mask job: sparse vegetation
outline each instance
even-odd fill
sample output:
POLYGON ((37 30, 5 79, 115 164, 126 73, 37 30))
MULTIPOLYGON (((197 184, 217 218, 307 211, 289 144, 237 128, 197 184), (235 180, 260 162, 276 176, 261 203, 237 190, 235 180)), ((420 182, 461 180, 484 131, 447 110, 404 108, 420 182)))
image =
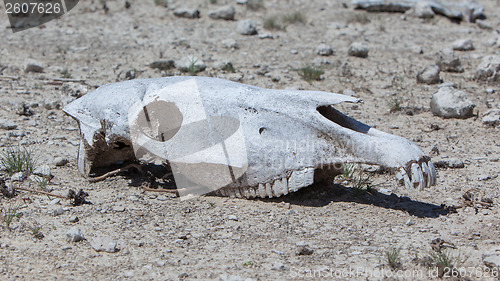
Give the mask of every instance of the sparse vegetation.
POLYGON ((217 0, 209 0, 210 2, 210 4, 216 4, 217 2, 217 0))
POLYGON ((387 260, 388 265, 393 269, 396 269, 401 268, 400 257, 400 248, 392 248, 388 250, 385 253, 387 260))
POLYGON ((310 83, 315 80, 317 81, 321 80, 321 75, 325 74, 324 73, 324 71, 318 68, 317 68, 310 66, 306 66, 301 68, 298 70, 299 75, 306 81, 310 83))
POLYGON ((29 229, 30 231, 32 236, 37 239, 41 239, 44 238, 44 235, 41 230, 42 228, 35 220, 30 227, 29 225, 29 229))
POLYGON ((225 63, 222 69, 223 71, 228 72, 234 73, 236 71, 232 63, 230 62, 226 63, 225 63))
POLYGON ((358 176, 353 177, 352 182, 353 186, 353 190, 354 196, 360 196, 364 194, 366 192, 372 193, 373 188, 372 184, 373 182, 370 174, 367 174, 363 172, 359 172, 358 176))
POLYGON ((445 273, 451 276, 453 271, 458 269, 456 268, 461 266, 465 260, 460 254, 456 255, 452 255, 451 251, 445 250, 440 249, 431 254, 431 258, 438 269, 439 276, 442 277, 445 273))
POLYGON ((280 22, 276 19, 277 18, 273 16, 265 19, 264 22, 263 27, 268 30, 283 30, 285 29, 283 25, 279 23, 280 22))
POLYGON ((263 0, 248 0, 246 7, 251 10, 256 10, 263 9, 264 7, 264 5, 263 0))
POLYGON ((18 172, 23 172, 32 173, 36 166, 37 158, 32 150, 21 146, 16 146, 8 148, 0 154, 0 169, 5 170, 11 175, 18 172))
POLYGON ((12 204, 12 202, 6 209, 4 206, 4 209, 3 220, 6 227, 10 230, 10 226, 14 218, 18 218, 21 217, 21 213, 18 213, 19 207, 20 209, 20 204, 14 203, 16 204, 12 204))
POLYGON ((343 167, 343 174, 342 176, 346 179, 352 179, 353 176, 357 169, 357 164, 353 164, 349 163, 350 164, 345 164, 343 167))
POLYGON ((197 72, 198 69, 197 68, 196 64, 198 61, 198 59, 192 59, 190 63, 190 65, 188 69, 188 72, 193 76, 195 76, 197 72))
POLYGON ((391 98, 388 103, 390 110, 390 112, 396 112, 400 110, 401 110, 401 98, 396 96, 391 98))
POLYGON ((72 78, 72 76, 70 72, 66 69, 63 69, 61 72, 62 77, 67 79, 72 78))
POLYGON ((154 0, 154 4, 157 6, 169 7, 168 6, 168 1, 166 0, 154 0))
POLYGON ((283 23, 287 24, 304 23, 306 22, 306 18, 301 12, 297 11, 290 13, 283 16, 282 19, 283 23))
POLYGON ((347 23, 354 23, 367 24, 371 22, 367 14, 365 13, 356 13, 354 14, 348 18, 347 23))

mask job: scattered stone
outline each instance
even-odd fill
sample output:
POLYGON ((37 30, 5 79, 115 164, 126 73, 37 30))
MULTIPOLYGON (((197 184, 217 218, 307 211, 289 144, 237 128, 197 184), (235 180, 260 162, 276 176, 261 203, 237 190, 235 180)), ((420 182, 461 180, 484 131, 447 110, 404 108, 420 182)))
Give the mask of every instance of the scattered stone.
POLYGON ((76 216, 72 216, 69 218, 69 222, 74 223, 75 223, 79 221, 79 218, 76 216))
POLYGON ((163 201, 161 202, 165 201, 168 201, 169 199, 168 197, 164 195, 161 195, 156 198, 158 201, 163 201))
POLYGON ((486 22, 488 21, 480 20, 476 20, 476 24, 477 24, 479 28, 489 30, 493 29, 493 28, 490 23, 486 22))
POLYGON ((227 221, 228 220, 238 221, 238 218, 234 215, 228 215, 227 217, 227 221))
POLYGON ((121 206, 113 206, 112 209, 114 212, 123 212, 125 211, 125 207, 121 206))
POLYGON ((417 74, 417 83, 422 83, 430 85, 431 84, 436 84, 441 82, 440 75, 439 77, 440 71, 439 66, 433 64, 426 67, 421 71, 417 74))
POLYGON ((368 55, 369 50, 363 43, 355 42, 351 44, 348 50, 348 55, 357 57, 366 58, 368 55))
POLYGON ((70 242, 78 242, 85 239, 82 233, 81 232, 80 228, 76 227, 72 227, 66 234, 66 240, 70 242))
POLYGON ((415 222, 413 220, 409 219, 406 223, 406 225, 411 226, 415 224, 415 222))
POLYGON ((329 56, 333 54, 333 49, 329 46, 326 44, 319 44, 321 45, 317 46, 316 51, 317 54, 323 56, 329 56))
POLYGON ((431 110, 434 115, 443 117, 444 118, 459 118, 464 119, 469 117, 473 115, 473 111, 475 104, 468 98, 466 93, 462 91, 449 87, 441 88, 433 95, 430 105, 431 110))
POLYGON ((253 35, 257 34, 256 24, 251 20, 240 20, 237 24, 236 30, 239 34, 246 35, 253 35))
POLYGON ((431 6, 428 2, 424 1, 418 1, 415 5, 415 6, 410 9, 406 12, 406 14, 412 16, 425 19, 432 18, 436 15, 435 14, 431 6))
POLYGON ((482 120, 483 124, 491 126, 500 126, 500 109, 491 109, 484 113, 483 118, 482 120))
POLYGON ((60 208, 58 208, 52 211, 52 215, 54 216, 58 216, 64 214, 64 210, 61 206, 60 208))
POLYGON ((211 18, 214 19, 233 20, 234 20, 235 13, 235 9, 233 6, 227 5, 228 6, 223 6, 214 11, 212 11, 207 15, 211 18))
POLYGON ((270 33, 265 33, 263 34, 259 34, 258 37, 260 39, 274 39, 274 36, 270 33))
POLYGON ((175 67, 175 62, 172 60, 158 60, 153 62, 148 65, 150 68, 162 70, 167 70, 175 67))
POLYGON ((173 12, 175 16, 183 18, 195 19, 200 17, 200 13, 198 9, 190 9, 185 7, 182 7, 175 9, 174 12, 173 12))
POLYGON ((0 119, 0 129, 7 130, 13 130, 17 128, 17 124, 11 121, 3 119, 0 119))
POLYGON ((298 251, 297 251, 296 255, 310 255, 314 253, 314 251, 306 245, 304 246, 299 247, 298 251))
POLYGON ((33 171, 33 174, 37 175, 44 178, 52 178, 52 176, 49 165, 42 165, 38 167, 33 171))
POLYGON ((91 240, 90 244, 93 249, 98 252, 105 251, 103 252, 113 253, 118 251, 117 246, 117 242, 109 237, 105 237, 101 236, 102 237, 97 237, 91 240))
POLYGON ((68 94, 73 97, 78 98, 88 93, 88 89, 87 86, 85 86, 79 83, 64 83, 61 89, 61 92, 64 94, 68 94))
POLYGON ((464 67, 463 69, 461 61, 459 58, 453 51, 452 49, 447 48, 442 50, 436 55, 438 56, 436 64, 438 65, 441 71, 450 72, 464 72, 464 67))
POLYGON ((22 102, 16 106, 15 110, 16 114, 20 115, 21 116, 32 116, 34 113, 26 103, 22 102))
POLYGON ((452 48, 453 50, 462 51, 468 51, 473 50, 475 49, 473 45, 473 43, 471 39, 461 39, 454 41, 452 44, 452 48))
POLYGON ((478 178, 479 181, 483 181, 490 180, 491 178, 491 176, 486 174, 481 174, 483 175, 479 175, 478 178))
POLYGON ((190 72, 195 73, 200 72, 206 69, 206 66, 204 62, 200 59, 194 56, 187 56, 185 57, 184 57, 176 63, 178 69, 185 72, 190 72))
POLYGON ((67 158, 61 157, 56 157, 53 162, 54 165, 60 167, 60 166, 64 166, 69 163, 69 160, 67 158))
POLYGON ((183 272, 179 274, 178 277, 180 279, 184 279, 190 276, 189 275, 189 274, 185 272, 183 272))
POLYGON ((483 255, 483 263, 488 267, 493 268, 500 269, 500 247, 497 247, 484 254, 483 255))
POLYGON ((223 47, 229 49, 238 49, 239 47, 237 41, 235 39, 229 38, 230 39, 226 39, 221 42, 223 47))
POLYGON ((464 162, 461 160, 457 158, 442 158, 434 162, 435 166, 441 168, 464 168, 465 166, 464 162))
POLYGON ((11 177, 11 181, 21 182, 24 181, 25 177, 24 173, 22 172, 18 172, 14 174, 11 177))
POLYGON ((240 5, 246 5, 248 2, 248 0, 236 0, 236 3, 240 5))
POLYGON ((490 82, 500 82, 500 56, 487 56, 483 58, 483 59, 476 69, 476 78, 479 80, 484 80, 490 82))
POLYGON ((61 199, 60 198, 56 198, 52 200, 49 202, 49 205, 54 205, 52 206, 57 205, 60 203, 61 199))
POLYGON ((44 66, 43 68, 42 64, 35 60, 30 58, 25 60, 25 71, 26 73, 31 72, 37 72, 39 73, 44 71, 44 66))

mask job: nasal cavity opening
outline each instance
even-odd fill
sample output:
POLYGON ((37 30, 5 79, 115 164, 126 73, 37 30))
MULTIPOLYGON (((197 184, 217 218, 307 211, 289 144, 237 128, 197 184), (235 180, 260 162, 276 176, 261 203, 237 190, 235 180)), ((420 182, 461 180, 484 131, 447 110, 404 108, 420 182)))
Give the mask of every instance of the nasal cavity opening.
POLYGON ((322 116, 335 123, 345 128, 353 130, 357 132, 363 133, 367 133, 370 128, 371 127, 354 119, 348 116, 337 110, 331 105, 327 105, 325 106, 321 106, 316 109, 322 116))

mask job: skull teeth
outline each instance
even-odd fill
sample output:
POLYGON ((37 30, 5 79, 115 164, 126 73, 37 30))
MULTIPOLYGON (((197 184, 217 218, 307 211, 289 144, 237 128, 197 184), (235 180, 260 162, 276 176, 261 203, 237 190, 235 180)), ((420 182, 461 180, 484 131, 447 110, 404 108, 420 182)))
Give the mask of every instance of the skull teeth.
POLYGON ((303 187, 313 184, 314 178, 314 168, 308 168, 292 171, 289 176, 278 179, 273 182, 265 183, 252 187, 243 187, 241 191, 237 188, 231 188, 231 187, 219 189, 218 193, 223 196, 251 198, 259 197, 262 198, 269 198, 278 197, 298 190, 303 187))
POLYGON ((430 161, 426 162, 424 161, 420 163, 422 164, 412 163, 407 172, 407 170, 402 166, 399 171, 396 175, 397 180, 407 188, 417 188, 422 191, 425 187, 429 187, 435 185, 436 181, 436 171, 432 162, 430 161))

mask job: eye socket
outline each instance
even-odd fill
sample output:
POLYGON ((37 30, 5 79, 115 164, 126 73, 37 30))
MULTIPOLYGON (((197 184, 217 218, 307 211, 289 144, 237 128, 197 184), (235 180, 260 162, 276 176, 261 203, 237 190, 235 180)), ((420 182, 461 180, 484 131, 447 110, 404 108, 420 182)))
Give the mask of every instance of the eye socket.
POLYGON ((259 130, 259 134, 261 134, 266 130, 268 129, 264 127, 261 127, 259 130))

